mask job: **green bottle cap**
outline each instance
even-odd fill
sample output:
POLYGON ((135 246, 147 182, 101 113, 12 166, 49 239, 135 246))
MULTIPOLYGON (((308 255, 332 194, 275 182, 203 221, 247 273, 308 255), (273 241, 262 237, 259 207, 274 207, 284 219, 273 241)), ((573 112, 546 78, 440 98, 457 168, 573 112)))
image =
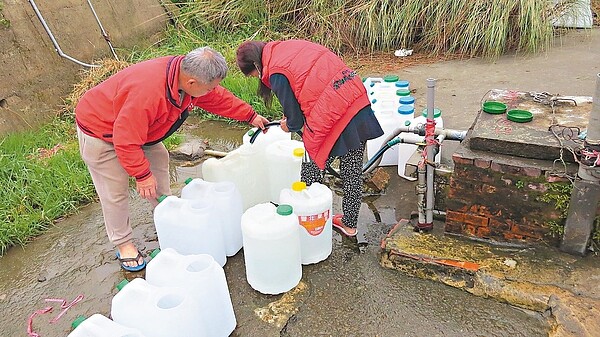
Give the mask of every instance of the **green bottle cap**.
POLYGON ((254 135, 255 131, 254 129, 250 129, 247 133, 248 137, 249 135, 250 137, 254 135))
POLYGON ((78 327, 85 319, 86 321, 86 317, 82 315, 80 315, 76 317, 71 324, 72 329, 74 329, 78 327))
POLYGON ((157 198, 157 201, 160 203, 161 202, 169 196, 165 195, 161 195, 161 196, 157 198))
POLYGON ((158 253, 160 253, 160 248, 157 248, 153 250, 149 255, 151 259, 155 258, 158 253))
MULTIPOLYGON (((439 118, 441 115, 441 110, 437 108, 434 108, 434 118, 439 118)), ((423 108, 422 115, 423 117, 427 117, 427 108, 425 108, 424 110, 423 108)))
POLYGON ((408 89, 399 89, 396 91, 396 95, 399 96, 409 96, 410 94, 410 90, 408 89))
POLYGON ((383 79, 384 79, 385 82, 395 82, 399 80, 399 76, 391 74, 389 75, 385 75, 383 79))
POLYGON ((186 185, 193 181, 193 178, 190 177, 188 178, 184 181, 186 185))
POLYGON ((278 206, 277 207, 277 214, 281 215, 285 215, 285 216, 289 215, 293 213, 293 209, 291 205, 282 204, 278 206))
POLYGON ((116 285, 117 290, 120 291, 129 283, 129 281, 125 279, 121 281, 116 285))

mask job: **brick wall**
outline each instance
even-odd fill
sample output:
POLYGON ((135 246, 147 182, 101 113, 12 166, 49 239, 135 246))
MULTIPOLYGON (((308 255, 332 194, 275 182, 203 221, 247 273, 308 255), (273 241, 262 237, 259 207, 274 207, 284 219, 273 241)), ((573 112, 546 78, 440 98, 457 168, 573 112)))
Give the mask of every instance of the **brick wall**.
POLYGON ((464 148, 453 154, 454 168, 446 200, 446 216, 445 231, 447 232, 496 241, 515 243, 546 243, 556 246, 561 238, 550 236, 550 222, 562 223, 562 215, 553 203, 542 201, 544 194, 548 192, 548 184, 557 183, 568 183, 567 179, 555 177, 552 163, 536 161, 486 153, 476 153, 464 148))

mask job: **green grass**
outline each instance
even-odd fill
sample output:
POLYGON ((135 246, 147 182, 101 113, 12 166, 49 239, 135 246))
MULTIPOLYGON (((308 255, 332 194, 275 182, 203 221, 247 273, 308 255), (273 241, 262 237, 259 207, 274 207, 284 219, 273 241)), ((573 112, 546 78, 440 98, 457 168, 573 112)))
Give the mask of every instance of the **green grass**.
POLYGON ((95 198, 95 192, 85 166, 81 160, 74 134, 74 124, 58 120, 38 130, 10 135, 4 138, 0 144, 0 179, 3 187, 0 191, 0 253, 4 252, 9 246, 25 244, 28 240, 44 231, 57 219, 75 212, 79 206, 89 202, 95 198), (45 150, 58 149, 54 154, 45 150))
MULTIPOLYGON (((164 55, 184 54, 197 47, 208 45, 222 52, 230 66, 229 74, 221 84, 249 104, 259 113, 271 120, 281 118, 281 106, 275 98, 272 111, 268 111, 256 94, 258 79, 243 77, 235 63, 235 50, 241 42, 251 39, 265 40, 305 38, 322 44, 341 54, 350 53, 389 52, 399 48, 416 48, 419 52, 436 54, 451 53, 495 57, 509 51, 537 52, 548 47, 555 31, 550 24, 553 12, 548 6, 549 1, 527 0, 444 0, 436 1, 414 0, 362 0, 354 1, 332 0, 300 1, 216 0, 173 1, 178 7, 176 24, 166 30, 163 40, 150 48, 122 51, 129 54, 127 61, 132 63, 164 55)), ((54 122, 40 129, 6 136, 0 142, 0 219, 0 254, 11 246, 24 244, 34 237, 42 233, 58 219, 73 213, 82 205, 95 199, 96 195, 87 170, 79 155, 72 118, 72 107, 83 92, 122 65, 111 65, 80 84, 66 100, 67 107, 54 122), (55 147, 59 150, 44 157, 44 152, 55 147)), ((164 142, 170 150, 183 140, 182 134, 176 133, 164 142)), ((203 118, 216 119, 220 118, 202 111, 197 111, 203 118)), ((593 239, 600 241, 600 229, 597 225, 593 239)), ((598 8, 598 1, 594 0, 594 8, 598 8)))

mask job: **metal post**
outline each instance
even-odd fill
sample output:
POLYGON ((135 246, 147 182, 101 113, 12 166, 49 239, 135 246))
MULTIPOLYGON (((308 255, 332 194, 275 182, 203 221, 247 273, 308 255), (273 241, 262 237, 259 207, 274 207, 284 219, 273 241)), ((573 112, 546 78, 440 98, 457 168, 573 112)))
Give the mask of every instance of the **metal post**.
MULTIPOLYGON (((434 163, 435 153, 435 141, 434 134, 426 134, 427 168, 427 184, 426 207, 426 222, 428 226, 433 226, 434 191, 434 168, 431 163, 434 163)), ((434 123, 434 113, 435 101, 434 97, 435 93, 435 84, 436 80, 430 77, 427 81, 427 112, 426 114, 427 124, 434 123)))
POLYGON ((560 247, 561 250, 572 254, 581 255, 585 255, 591 236, 596 215, 596 211, 600 200, 600 74, 597 74, 596 89, 589 120, 587 135, 581 155, 578 173, 578 178, 573 185, 569 207, 562 240, 560 247))

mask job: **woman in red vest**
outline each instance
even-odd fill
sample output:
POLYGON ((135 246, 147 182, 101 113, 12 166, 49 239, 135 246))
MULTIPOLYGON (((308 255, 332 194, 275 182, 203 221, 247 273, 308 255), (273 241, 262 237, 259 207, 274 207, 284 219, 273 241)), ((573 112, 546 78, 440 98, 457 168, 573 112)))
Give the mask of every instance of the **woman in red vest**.
POLYGON ((333 226, 348 236, 355 236, 362 195, 362 167, 366 141, 383 135, 383 131, 372 111, 366 90, 358 74, 347 66, 338 56, 324 46, 306 40, 268 41, 246 41, 237 48, 237 64, 243 73, 260 79, 258 93, 269 107, 274 93, 283 107, 284 117, 281 121, 281 128, 288 132, 301 132, 305 148, 311 160, 302 164, 301 179, 309 185, 314 182, 322 182, 325 167, 336 158, 340 157, 340 175, 343 181, 342 215, 334 215, 333 226))

